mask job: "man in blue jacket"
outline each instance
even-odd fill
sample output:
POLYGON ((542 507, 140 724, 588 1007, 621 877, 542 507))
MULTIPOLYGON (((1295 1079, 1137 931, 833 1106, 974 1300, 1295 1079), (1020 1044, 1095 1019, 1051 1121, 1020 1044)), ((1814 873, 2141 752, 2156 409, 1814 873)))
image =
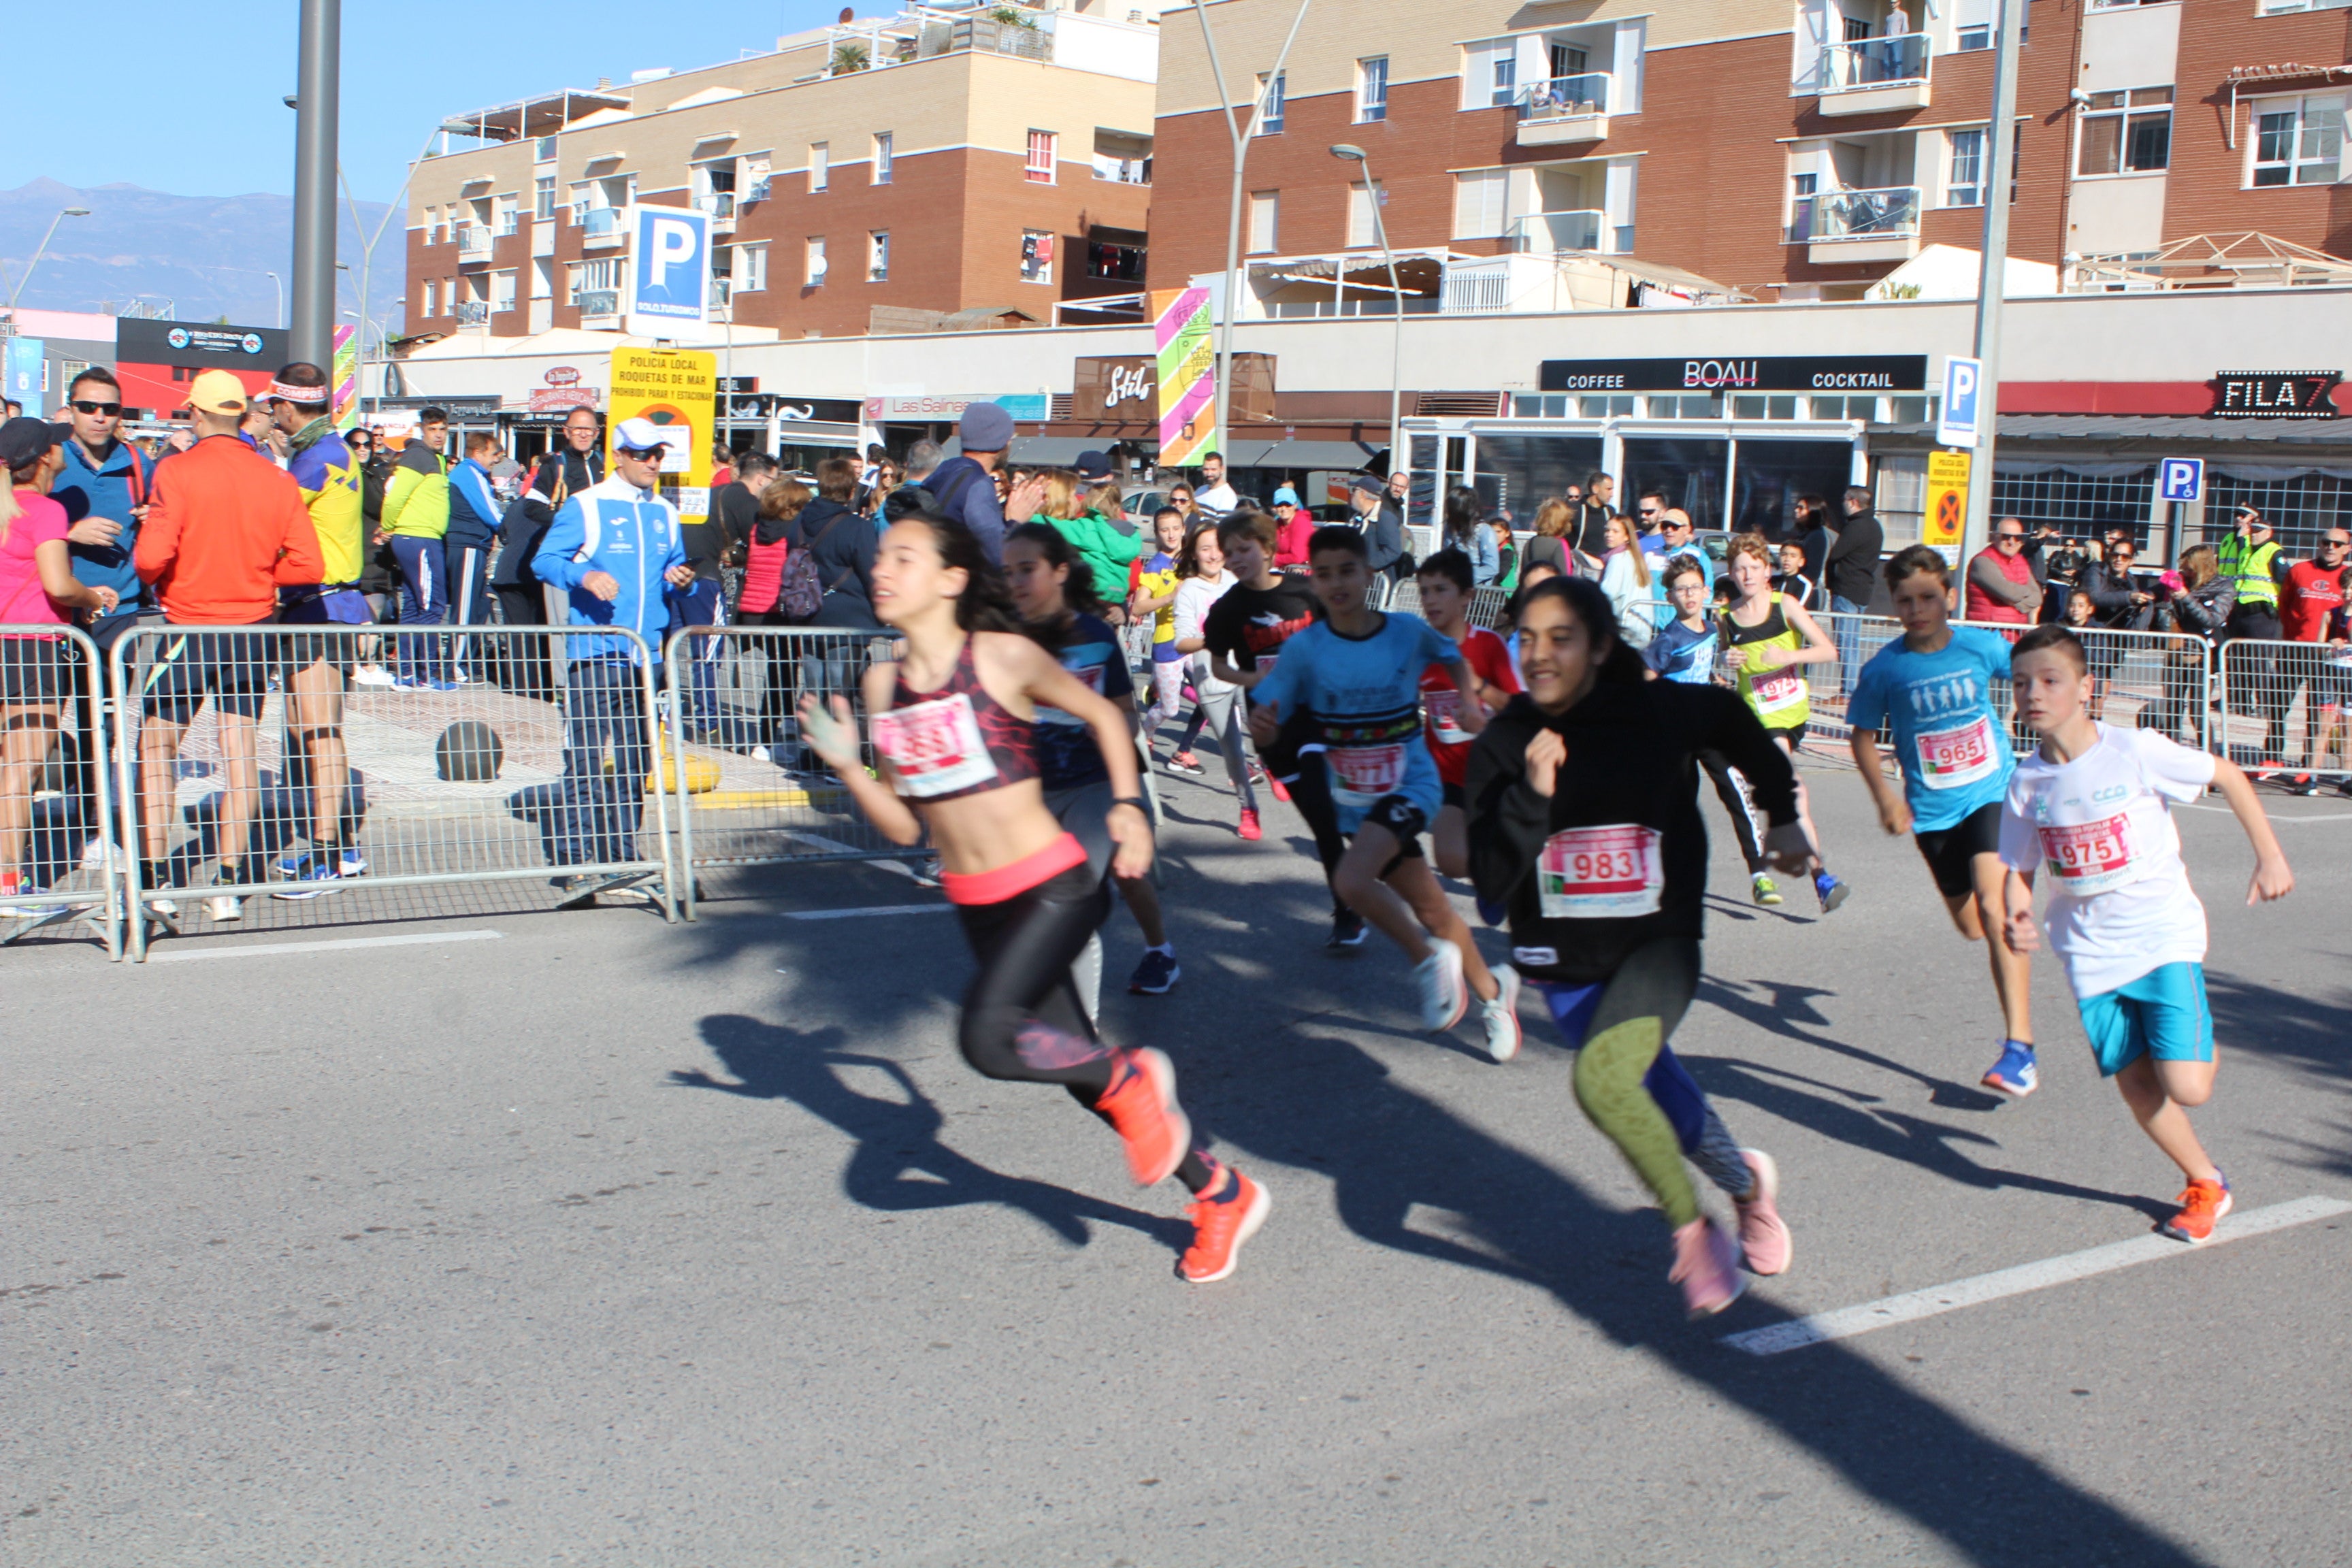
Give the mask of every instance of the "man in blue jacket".
MULTIPOLYGON (((541 582, 568 594, 568 626, 614 629, 567 637, 567 730, 560 804, 546 822, 548 858, 558 867, 604 865, 636 859, 635 842, 654 762, 645 701, 644 659, 660 646, 670 617, 663 585, 683 588, 692 582, 677 510, 656 489, 667 440, 660 426, 632 417, 614 428, 612 471, 606 479, 568 498, 541 541, 530 567, 541 582)), ((574 897, 593 897, 594 878, 574 874, 557 878, 555 885, 574 897)))
POLYGON ((1015 425, 1012 414, 999 404, 985 402, 967 405, 959 425, 960 455, 943 463, 920 482, 937 498, 940 510, 971 528, 990 560, 1001 563, 1003 542, 1008 526, 1030 520, 1043 500, 1045 487, 1042 476, 1033 475, 1013 489, 1000 506, 993 476, 1003 468, 1015 425))
MULTIPOLYGON (((467 458, 448 474, 448 518, 444 545, 452 625, 466 626, 489 624, 489 565, 504 510, 498 500, 489 469, 504 456, 497 437, 487 432, 472 432, 466 438, 467 458)), ((474 679, 468 671, 469 639, 460 634, 453 651, 453 679, 461 685, 474 679)))

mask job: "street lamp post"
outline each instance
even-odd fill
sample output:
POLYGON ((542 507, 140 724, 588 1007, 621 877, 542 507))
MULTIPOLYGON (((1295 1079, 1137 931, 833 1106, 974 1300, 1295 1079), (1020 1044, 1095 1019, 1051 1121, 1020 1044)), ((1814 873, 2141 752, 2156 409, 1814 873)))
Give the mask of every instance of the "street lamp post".
POLYGON ((1973 351, 1980 363, 1976 448, 1968 489, 1959 559, 1963 570, 1989 540, 1997 433, 2002 310, 2005 298, 2011 165, 2015 142, 2015 117, 2021 30, 2025 20, 2026 0, 1996 0, 1998 47, 1995 56, 1991 118, 1986 155, 1991 166, 1984 172, 1985 199, 1973 351))
POLYGON ((74 206, 60 209, 55 216, 10 295, 8 306, 12 320, 26 282, 45 253, 47 247, 64 217, 89 216, 90 209, 74 206))
POLYGON ((1360 147, 1344 143, 1332 145, 1329 150, 1335 158, 1360 165, 1364 171, 1368 202, 1372 215, 1375 235, 1385 258, 1394 313, 1389 439, 1389 472, 1398 468, 1400 436, 1402 335, 1404 305, 1394 257, 1386 236, 1380 189, 1374 180, 1366 153, 1360 147))
POLYGON ((333 203, 338 154, 341 0, 301 0, 299 11, 298 112, 292 264, 291 359, 324 365, 331 362, 336 225, 333 203))
POLYGON ((285 314, 284 285, 279 274, 274 271, 269 271, 265 274, 270 277, 277 290, 277 302, 275 324, 282 329, 288 325, 285 314))

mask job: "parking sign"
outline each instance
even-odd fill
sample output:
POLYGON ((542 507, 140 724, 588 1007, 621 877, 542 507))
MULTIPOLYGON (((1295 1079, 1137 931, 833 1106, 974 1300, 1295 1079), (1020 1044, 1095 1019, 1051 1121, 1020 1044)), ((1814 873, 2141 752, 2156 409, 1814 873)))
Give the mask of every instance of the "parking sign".
POLYGON ((2200 499, 2203 459, 2166 458, 2160 466, 2161 499, 2169 502, 2196 502, 2200 499))
POLYGON ((625 326, 629 334, 665 340, 698 336, 708 321, 708 300, 710 261, 708 215, 690 209, 654 205, 631 206, 626 225, 631 247, 627 269, 630 285, 625 326))
POLYGON ((1947 357, 1937 438, 1940 446, 1973 449, 1979 445, 1979 420, 1983 366, 1979 359, 1955 355, 1947 357))

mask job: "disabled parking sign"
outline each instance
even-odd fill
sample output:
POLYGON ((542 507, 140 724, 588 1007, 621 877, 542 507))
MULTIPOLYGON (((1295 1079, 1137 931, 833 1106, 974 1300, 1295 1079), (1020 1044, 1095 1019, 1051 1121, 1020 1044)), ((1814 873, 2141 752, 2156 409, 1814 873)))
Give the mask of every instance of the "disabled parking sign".
POLYGON ((2167 458, 2162 460, 2159 470, 2161 499, 2168 502, 2196 502, 2200 499, 2203 460, 2196 458, 2167 458))

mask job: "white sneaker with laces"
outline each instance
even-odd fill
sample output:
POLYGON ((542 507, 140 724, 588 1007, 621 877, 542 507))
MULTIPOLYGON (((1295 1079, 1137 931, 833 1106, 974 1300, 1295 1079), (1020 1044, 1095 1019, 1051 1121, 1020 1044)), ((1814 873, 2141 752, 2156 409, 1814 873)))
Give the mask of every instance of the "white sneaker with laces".
POLYGON ((1413 976, 1418 992, 1423 1026, 1433 1032, 1446 1032, 1458 1025, 1466 1013, 1469 996, 1460 950, 1450 942, 1442 940, 1433 942, 1431 956, 1414 966, 1413 976))
POLYGON ((396 683, 396 679, 378 665, 363 665, 354 670, 351 679, 354 684, 373 687, 394 687, 396 683))
POLYGON ((1498 1063, 1510 1061, 1519 1052, 1523 1035, 1516 1010, 1521 984, 1514 967, 1500 964, 1493 970, 1499 987, 1496 997, 1480 1002, 1486 1050, 1492 1059, 1498 1063))
POLYGON ((241 919, 244 900, 241 897, 231 894, 215 894, 207 897, 202 901, 207 919, 218 922, 233 921, 241 919))

